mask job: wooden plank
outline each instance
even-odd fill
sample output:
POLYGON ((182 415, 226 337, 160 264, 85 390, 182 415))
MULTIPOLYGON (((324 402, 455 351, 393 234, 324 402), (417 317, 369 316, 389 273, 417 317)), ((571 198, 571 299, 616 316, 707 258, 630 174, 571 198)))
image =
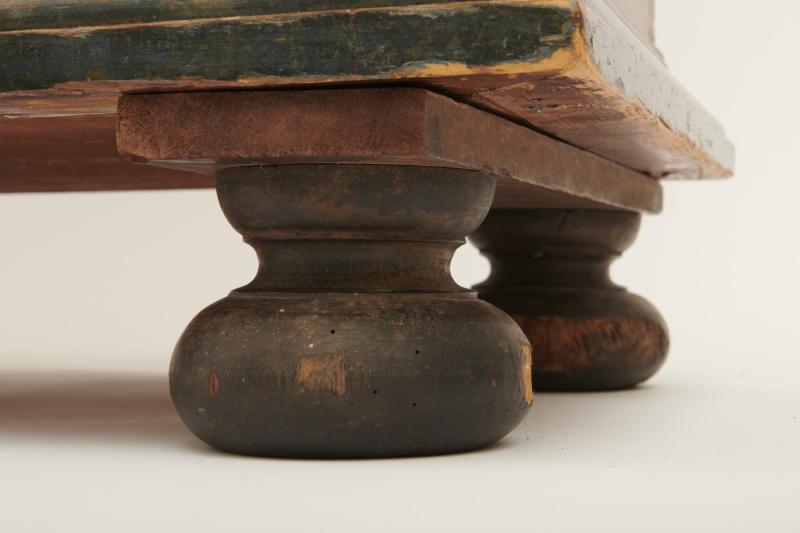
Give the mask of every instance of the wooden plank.
POLYGON ((176 93, 125 95, 119 100, 117 146, 122 155, 160 166, 209 173, 228 166, 327 162, 418 165, 476 169, 497 175, 502 183, 495 207, 538 207, 582 203, 656 212, 661 208, 661 188, 656 180, 491 114, 425 90, 409 88, 376 88, 291 91, 251 91, 176 93))
POLYGON ((16 120, 0 120, 0 192, 33 192, 194 188, 213 186, 213 177, 135 164, 119 156, 116 149, 115 131, 116 115, 94 115, 16 120))

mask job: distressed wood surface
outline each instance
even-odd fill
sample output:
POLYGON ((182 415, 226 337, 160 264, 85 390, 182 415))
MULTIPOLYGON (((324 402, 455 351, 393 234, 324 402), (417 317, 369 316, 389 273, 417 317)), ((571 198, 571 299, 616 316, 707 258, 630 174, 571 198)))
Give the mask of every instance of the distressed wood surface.
POLYGON ((113 113, 119 92, 182 91, 215 88, 256 88, 305 85, 400 83, 427 87, 488 110, 654 177, 714 178, 731 174, 734 152, 717 122, 669 75, 659 58, 602 0, 528 0, 436 2, 369 0, 341 2, 318 0, 283 2, 232 1, 223 3, 203 1, 79 2, 26 0, 0 6, 0 65, 0 117, 12 118, 113 113))
POLYGON ((230 91, 123 95, 119 105, 117 137, 120 154, 158 166, 211 174, 224 167, 260 164, 332 163, 373 163, 466 168, 483 171, 499 177, 495 207, 526 207, 602 205, 657 213, 661 207, 661 186, 656 180, 494 115, 420 88, 374 88, 291 91, 230 91))

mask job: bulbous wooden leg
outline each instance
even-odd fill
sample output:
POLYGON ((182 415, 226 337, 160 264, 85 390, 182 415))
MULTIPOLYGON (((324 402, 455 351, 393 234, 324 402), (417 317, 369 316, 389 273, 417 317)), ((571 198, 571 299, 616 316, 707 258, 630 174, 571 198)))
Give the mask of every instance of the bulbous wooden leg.
POLYGON ((531 404, 530 347, 523 333, 509 316, 454 284, 448 271, 452 253, 478 225, 491 205, 495 178, 478 172, 449 169, 371 165, 291 165, 231 168, 217 174, 217 193, 228 220, 258 252, 260 268, 253 281, 202 311, 188 326, 175 349, 170 370, 170 389, 181 418, 198 437, 217 448, 237 453, 275 456, 354 457, 436 454, 480 448, 500 439, 519 423, 531 404))
POLYGON ((534 349, 534 382, 537 390, 599 390, 631 387, 651 377, 663 364, 668 348, 668 334, 663 318, 648 301, 611 282, 608 273, 610 263, 633 243, 640 224, 640 214, 625 211, 539 209, 535 210, 493 210, 470 239, 492 263, 492 273, 488 280, 478 286, 479 297, 494 304, 511 315, 526 333, 534 349))

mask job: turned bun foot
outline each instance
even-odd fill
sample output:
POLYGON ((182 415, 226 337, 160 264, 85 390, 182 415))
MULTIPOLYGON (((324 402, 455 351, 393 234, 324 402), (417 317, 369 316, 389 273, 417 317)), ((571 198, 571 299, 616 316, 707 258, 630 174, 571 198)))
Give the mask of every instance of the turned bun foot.
POLYGON ((572 391, 606 390, 632 387, 654 375, 664 362, 668 348, 668 335, 665 323, 658 311, 646 300, 611 282, 608 273, 610 263, 632 244, 639 229, 640 214, 622 211, 541 209, 537 210, 494 210, 470 239, 492 263, 492 275, 477 288, 480 297, 509 313, 525 332, 532 344, 534 357, 534 385, 537 390, 572 391))
POLYGON ((484 447, 503 437, 521 421, 532 403, 530 346, 521 330, 506 314, 457 286, 448 274, 451 255, 488 212, 494 189, 494 178, 477 172, 417 167, 324 165, 233 168, 217 174, 217 190, 227 219, 258 253, 260 268, 254 280, 201 312, 189 325, 175 348, 170 371, 170 389, 181 418, 200 439, 222 450, 244 454, 299 457, 373 457, 448 453, 484 447))

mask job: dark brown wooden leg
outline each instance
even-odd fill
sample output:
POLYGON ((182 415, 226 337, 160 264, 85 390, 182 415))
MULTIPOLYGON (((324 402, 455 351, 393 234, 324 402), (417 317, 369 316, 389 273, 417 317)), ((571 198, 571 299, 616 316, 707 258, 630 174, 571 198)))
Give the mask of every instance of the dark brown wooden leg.
POLYGON ((599 390, 631 387, 651 377, 663 364, 668 348, 667 328, 659 312, 646 300, 611 282, 608 273, 610 263, 633 243, 640 224, 640 214, 622 211, 541 209, 537 210, 493 210, 478 231, 469 238, 491 262, 492 273, 489 279, 477 287, 480 297, 509 313, 526 333, 533 347, 534 383, 537 390, 599 390))
POLYGON ((237 453, 274 456, 353 457, 435 454, 481 448, 503 437, 522 420, 532 401, 529 343, 511 317, 454 284, 448 272, 452 253, 478 225, 491 205, 495 178, 475 171, 384 165, 290 165, 230 168, 217 174, 217 192, 227 218, 257 252, 261 266, 253 281, 202 311, 188 326, 175 349, 170 370, 170 390, 182 419, 199 438, 218 448, 237 453))

